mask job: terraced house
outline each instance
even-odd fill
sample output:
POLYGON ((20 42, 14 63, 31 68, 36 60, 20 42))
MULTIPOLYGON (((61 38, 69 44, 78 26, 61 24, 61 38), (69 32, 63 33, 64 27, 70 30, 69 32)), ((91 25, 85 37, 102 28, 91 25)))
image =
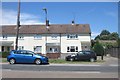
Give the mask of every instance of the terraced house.
MULTIPOLYGON (((36 53, 44 54, 45 55, 49 56, 49 58, 65 58, 63 57, 69 54, 75 53, 82 50, 88 50, 90 49, 91 41, 91 32, 89 24, 55 24, 51 24, 47 29, 45 25, 21 25, 19 33, 18 44, 18 49, 23 50, 30 50, 35 52, 36 53)), ((2 28, 2 30, 0 34, 3 34, 1 35, 0 36, 0 41, 2 44, 0 46, 0 51, 9 51, 13 49, 15 49, 16 31, 16 25, 3 25, 2 28)))

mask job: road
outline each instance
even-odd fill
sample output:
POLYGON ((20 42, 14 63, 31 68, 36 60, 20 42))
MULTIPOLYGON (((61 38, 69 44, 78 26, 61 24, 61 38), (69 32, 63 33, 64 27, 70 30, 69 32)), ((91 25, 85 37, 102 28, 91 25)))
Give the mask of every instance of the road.
POLYGON ((116 65, 111 65, 107 66, 103 65, 87 65, 71 64, 60 64, 62 65, 58 64, 44 65, 25 64, 17 64, 13 65, 7 64, 2 64, 2 69, 3 77, 7 77, 14 78, 14 77, 19 78, 23 77, 28 78, 71 78, 69 77, 74 78, 87 78, 85 77, 92 78, 117 78, 118 76, 118 66, 116 65))

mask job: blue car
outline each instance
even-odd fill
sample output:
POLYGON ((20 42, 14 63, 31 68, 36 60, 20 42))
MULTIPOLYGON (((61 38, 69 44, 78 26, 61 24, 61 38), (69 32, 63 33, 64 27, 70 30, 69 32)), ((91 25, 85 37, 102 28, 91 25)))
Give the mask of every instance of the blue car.
POLYGON ((48 64, 49 64, 48 61, 49 61, 48 58, 39 54, 35 54, 34 52, 26 50, 12 50, 8 56, 7 55, 7 60, 10 64, 21 63, 34 63, 38 65, 43 63, 48 64))

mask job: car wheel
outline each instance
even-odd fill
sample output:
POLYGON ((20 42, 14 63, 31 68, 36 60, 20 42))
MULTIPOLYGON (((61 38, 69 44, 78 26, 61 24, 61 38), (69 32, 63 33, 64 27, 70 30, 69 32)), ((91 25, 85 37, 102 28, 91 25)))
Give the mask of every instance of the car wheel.
POLYGON ((72 58, 70 58, 70 61, 74 61, 74 59, 72 58))
POLYGON ((36 59, 35 62, 35 64, 40 65, 41 64, 41 60, 40 59, 36 59))
POLYGON ((15 62, 15 59, 11 58, 9 61, 10 64, 15 64, 16 60, 15 62))
POLYGON ((90 58, 90 62, 94 62, 96 60, 94 58, 90 58))

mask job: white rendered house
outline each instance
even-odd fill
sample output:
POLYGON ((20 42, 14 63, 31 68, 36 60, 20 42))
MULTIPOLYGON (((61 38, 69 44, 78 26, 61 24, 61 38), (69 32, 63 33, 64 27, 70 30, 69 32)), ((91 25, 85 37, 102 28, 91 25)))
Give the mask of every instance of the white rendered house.
MULTIPOLYGON (((91 45, 91 32, 89 24, 73 24, 75 25, 67 24, 53 24, 49 25, 49 29, 48 27, 47 29, 45 25, 21 25, 19 33, 18 45, 18 49, 30 50, 35 52, 36 53, 46 54, 48 53, 52 55, 55 55, 52 53, 59 53, 63 55, 65 54, 65 55, 70 53, 77 53, 78 51, 85 50, 89 50, 91 45)), ((3 25, 2 27, 2 31, 0 33, 0 50, 1 52, 8 51, 15 49, 16 31, 16 25, 3 25)))

